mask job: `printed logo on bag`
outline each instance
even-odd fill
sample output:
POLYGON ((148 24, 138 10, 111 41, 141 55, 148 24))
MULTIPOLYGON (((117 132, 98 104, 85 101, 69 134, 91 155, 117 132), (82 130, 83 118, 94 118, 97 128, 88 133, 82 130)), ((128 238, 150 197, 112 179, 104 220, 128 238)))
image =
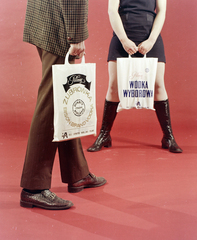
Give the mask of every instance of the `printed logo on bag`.
POLYGON ((80 117, 78 116, 82 116, 85 111, 85 104, 81 99, 77 99, 73 104, 73 112, 76 116, 80 117))
POLYGON ((141 108, 141 103, 138 101, 136 105, 137 108, 141 108))
MULTIPOLYGON (((149 82, 147 81, 145 75, 141 72, 136 72, 138 71, 134 72, 129 76, 128 86, 127 84, 127 89, 124 88, 122 89, 123 93, 123 98, 133 98, 134 100, 134 104, 137 109, 139 109, 143 108, 142 103, 142 99, 153 99, 154 93, 154 91, 153 86, 149 86, 149 82)), ((144 70, 146 74, 149 74, 150 69, 149 68, 145 68, 144 70)), ((149 108, 148 103, 146 107, 147 109, 149 108)))
MULTIPOLYGON (((67 77, 67 83, 63 85, 66 94, 63 100, 63 106, 64 104, 63 110, 65 119, 68 124, 74 129, 84 127, 92 118, 94 111, 93 97, 91 92, 90 90, 91 82, 86 81, 86 76, 82 74, 74 74, 67 77)), ((78 130, 75 134, 79 134, 78 130)), ((66 133, 62 134, 66 137, 64 134, 66 133)))
POLYGON ((91 83, 87 82, 86 77, 85 75, 81 74, 74 74, 67 77, 67 83, 63 85, 66 92, 70 89, 71 86, 75 84, 83 84, 89 91, 90 89, 90 87, 91 83))
POLYGON ((148 82, 149 81, 129 81, 129 86, 131 90, 127 89, 123 89, 123 96, 126 97, 138 97, 143 98, 147 97, 148 98, 152 98, 153 96, 153 90, 149 89, 148 82))
POLYGON ((64 139, 69 137, 68 136, 67 132, 63 132, 62 135, 63 140, 64 139))

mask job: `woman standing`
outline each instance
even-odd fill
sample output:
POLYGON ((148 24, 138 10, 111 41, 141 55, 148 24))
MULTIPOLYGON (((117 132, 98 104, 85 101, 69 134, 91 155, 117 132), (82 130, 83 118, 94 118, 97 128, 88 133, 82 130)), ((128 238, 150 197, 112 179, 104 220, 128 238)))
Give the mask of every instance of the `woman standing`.
POLYGON ((153 57, 158 58, 157 75, 156 73, 154 107, 156 111, 156 114, 163 132, 162 144, 162 148, 167 149, 171 152, 176 153, 181 153, 182 149, 177 144, 174 138, 172 131, 170 117, 168 96, 165 87, 164 80, 165 64, 166 62, 162 38, 160 34, 165 20, 166 12, 166 0, 109 0, 108 9, 109 17, 112 28, 114 32, 110 45, 108 59, 109 84, 106 97, 103 116, 102 126, 98 137, 92 146, 88 147, 88 151, 93 152, 101 150, 102 147, 111 147, 111 141, 110 132, 117 113, 116 111, 119 102, 117 82, 117 63, 116 61, 118 57, 128 57, 128 54, 137 57, 142 57, 146 54, 149 57, 153 57))

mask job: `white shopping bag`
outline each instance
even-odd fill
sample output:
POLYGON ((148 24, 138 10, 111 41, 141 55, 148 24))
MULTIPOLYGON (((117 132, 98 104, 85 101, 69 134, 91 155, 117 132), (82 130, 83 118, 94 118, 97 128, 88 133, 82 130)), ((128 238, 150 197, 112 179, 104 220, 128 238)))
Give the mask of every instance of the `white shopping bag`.
POLYGON ((154 110, 154 91, 157 66, 158 58, 148 58, 145 56, 142 58, 133 58, 129 56, 128 58, 117 58, 117 71, 118 87, 118 91, 120 102, 117 111, 120 111, 124 109, 132 109, 130 108, 142 109, 142 108, 154 110))
POLYGON ((69 52, 65 59, 65 64, 57 65, 52 65, 53 81, 54 110, 54 135, 53 142, 62 141, 75 138, 89 135, 96 134, 96 127, 97 121, 96 112, 95 87, 96 63, 85 63, 85 59, 84 55, 80 64, 69 64, 68 60, 69 52))

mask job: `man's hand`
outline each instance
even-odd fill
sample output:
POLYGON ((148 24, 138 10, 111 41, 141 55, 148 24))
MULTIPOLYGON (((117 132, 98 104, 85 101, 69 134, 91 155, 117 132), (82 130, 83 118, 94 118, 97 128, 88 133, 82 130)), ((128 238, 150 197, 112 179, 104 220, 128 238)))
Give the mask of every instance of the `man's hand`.
POLYGON ((84 40, 83 42, 76 44, 70 44, 70 55, 79 57, 80 59, 85 53, 85 47, 84 40))

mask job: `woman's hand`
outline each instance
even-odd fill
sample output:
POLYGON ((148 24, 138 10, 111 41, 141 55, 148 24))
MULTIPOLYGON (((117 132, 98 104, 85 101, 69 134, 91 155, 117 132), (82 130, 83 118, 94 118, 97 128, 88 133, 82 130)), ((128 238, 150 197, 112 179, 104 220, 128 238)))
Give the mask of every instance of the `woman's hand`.
POLYGON ((145 55, 146 54, 151 50, 154 45, 155 42, 149 39, 146 40, 138 45, 138 50, 141 54, 145 55))
POLYGON ((127 38, 128 39, 126 39, 123 41, 121 41, 123 47, 128 54, 131 55, 135 54, 138 50, 138 48, 135 43, 127 38))

